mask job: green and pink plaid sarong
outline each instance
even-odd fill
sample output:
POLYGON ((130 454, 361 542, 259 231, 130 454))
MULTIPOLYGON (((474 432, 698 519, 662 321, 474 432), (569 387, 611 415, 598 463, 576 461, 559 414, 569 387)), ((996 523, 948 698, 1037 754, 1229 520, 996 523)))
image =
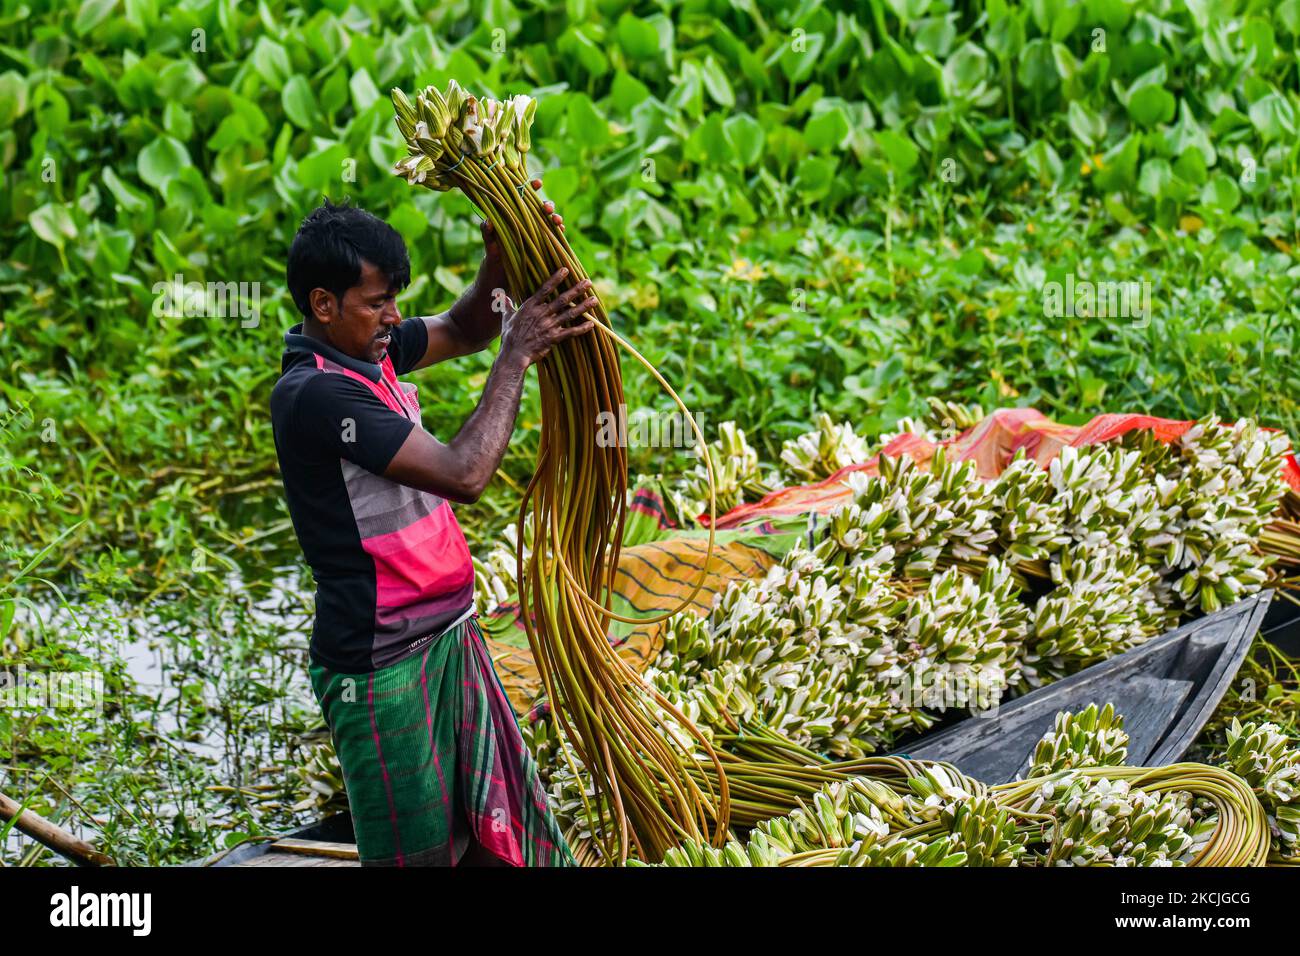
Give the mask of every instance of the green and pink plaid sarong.
POLYGON ((472 848, 471 859, 493 858, 514 866, 569 866, 575 863, 549 806, 533 758, 523 742, 516 718, 491 664, 476 617, 472 616, 396 663, 371 673, 342 674, 313 663, 309 668, 313 689, 330 728, 346 786, 362 866, 457 865, 472 848))

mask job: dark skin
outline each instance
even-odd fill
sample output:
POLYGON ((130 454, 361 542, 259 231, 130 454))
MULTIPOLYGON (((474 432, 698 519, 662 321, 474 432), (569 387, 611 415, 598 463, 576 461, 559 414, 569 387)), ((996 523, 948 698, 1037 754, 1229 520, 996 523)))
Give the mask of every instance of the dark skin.
MULTIPOLYGON (((581 318, 598 304, 587 279, 546 302, 568 273, 560 268, 515 310, 492 308, 506 282, 501 246, 490 223, 481 225, 485 253, 474 283, 444 314, 422 318, 428 333, 428 347, 417 368, 480 351, 500 335, 501 345, 478 404, 454 438, 444 445, 422 428, 413 429, 383 474, 391 480, 462 504, 477 501, 496 472, 513 431, 527 368, 543 359, 558 342, 590 332, 595 321, 581 318)), ((380 363, 386 352, 390 330, 402 321, 396 302, 396 290, 377 267, 363 260, 359 283, 346 291, 340 300, 323 288, 312 289, 309 299, 313 315, 304 322, 303 333, 325 342, 353 358, 372 363, 380 363)), ((544 208, 562 230, 562 221, 549 201, 544 208)))

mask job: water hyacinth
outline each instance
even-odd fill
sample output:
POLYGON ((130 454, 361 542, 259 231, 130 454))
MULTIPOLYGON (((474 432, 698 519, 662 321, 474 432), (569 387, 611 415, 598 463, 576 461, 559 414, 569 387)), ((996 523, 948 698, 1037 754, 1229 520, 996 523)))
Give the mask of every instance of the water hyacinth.
POLYGON ((453 79, 444 93, 432 85, 419 92, 414 103, 400 90, 394 88, 392 95, 397 125, 407 143, 409 156, 395 165, 395 172, 411 183, 444 192, 457 185, 447 174, 458 166, 464 156, 473 156, 485 164, 505 163, 522 179, 527 179, 526 156, 531 147, 530 130, 537 103, 531 96, 514 96, 504 102, 472 96, 453 79))
MULTIPOLYGON (((1143 438, 1066 450, 1048 470, 1021 455, 994 481, 980 481, 971 463, 949 461, 941 453, 927 468, 907 458, 883 458, 880 475, 848 475, 853 501, 830 515, 811 552, 800 545, 760 580, 732 583, 704 618, 684 613, 666 623, 662 653, 645 675, 693 722, 724 747, 754 755, 754 727, 825 756, 853 759, 896 745, 900 735, 927 729, 946 708, 972 708, 1010 692, 1050 682, 1165 632, 1188 609, 1201 609, 1225 588, 1243 596, 1261 585, 1266 563, 1252 544, 1280 498, 1276 459, 1281 440, 1253 427, 1206 422, 1173 444, 1143 438)), ((1095 709, 1061 717, 1037 747, 1032 774, 1043 793, 1018 809, 1050 816, 1060 839, 1027 852, 1025 862, 1073 865, 1179 865, 1198 856, 1212 838, 1223 843, 1213 781, 1196 797, 1134 783, 1132 774, 1109 778, 1065 773, 1122 765, 1127 737, 1113 712, 1095 709), (1107 836, 1099 842, 1080 829, 1094 826, 1107 836)), ((974 865, 952 833, 894 839, 889 832, 795 852, 779 826, 768 837, 758 863, 746 842, 700 855, 718 865, 742 849, 749 865, 832 865, 897 865, 974 865)), ((1269 814, 1257 827, 1266 852, 1270 827, 1277 859, 1294 858, 1299 819, 1293 798, 1295 766, 1251 779, 1269 814)), ((914 826, 941 828, 943 814, 979 794, 948 791, 924 774, 909 783, 905 793, 914 826)), ((743 436, 731 446, 742 465, 735 474, 758 475, 759 466, 743 436)), ((1248 859, 1255 850, 1228 842, 1206 859, 1248 859)))
POLYGON ((920 702, 927 708, 941 712, 953 707, 981 710, 997 705, 1006 689, 1019 683, 1020 652, 1028 629, 1029 613, 1018 599, 1019 593, 1005 565, 992 558, 978 580, 954 567, 934 579, 928 588, 908 603, 903 634, 906 675, 922 693, 920 702))
MULTIPOLYGON (((1156 769, 1121 766, 1124 748, 1123 720, 1110 709, 1091 707, 1080 713, 1058 715, 1055 728, 1036 749, 1035 774, 1051 765, 1069 766, 1026 780, 989 787, 946 764, 890 758, 858 770, 863 775, 829 781, 804 798, 793 798, 790 810, 761 820, 716 848, 691 839, 667 851, 660 865, 729 867, 914 866, 1108 866, 1261 865, 1268 848, 1265 816, 1246 781, 1227 771, 1199 764, 1180 764, 1156 769)), ((1232 736, 1235 753, 1261 781, 1276 761, 1257 750, 1274 751, 1270 731, 1243 728, 1232 736)), ((590 827, 579 825, 570 829, 575 838, 590 827)))
MULTIPOLYGON (((1198 422, 1175 442, 1177 455, 1151 455, 1166 505, 1165 524, 1142 542, 1150 561, 1160 561, 1184 605, 1210 612, 1258 590, 1265 583, 1268 561, 1255 546, 1267 521, 1277 508, 1287 488, 1280 475, 1282 457, 1290 442, 1282 433, 1264 431, 1254 421, 1242 420, 1228 427, 1212 417, 1198 422)), ((1152 439, 1139 437, 1132 443, 1146 450, 1152 439)))
POLYGON ((1034 563, 1041 570, 1052 556, 1072 541, 1065 529, 1066 519, 1064 502, 1057 498, 1050 473, 1020 451, 993 483, 992 494, 993 525, 997 533, 997 549, 1011 567, 1034 563))
MULTIPOLYGON (((830 783, 813 795, 812 799, 785 815, 762 822, 751 830, 744 842, 732 841, 725 850, 712 852, 698 841, 687 841, 665 855, 662 866, 738 866, 771 867, 798 864, 798 858, 820 853, 815 865, 835 865, 841 851, 850 850, 865 842, 872 844, 888 837, 890 833, 915 825, 917 819, 908 813, 909 798, 900 796, 887 786, 868 777, 858 777, 846 781, 830 783)), ((860 862, 843 865, 880 865, 860 862)), ((918 847, 917 853, 928 852, 918 847)))
POLYGON ((963 854, 965 867, 1017 866, 1026 853, 1027 833, 1019 832, 1011 815, 993 799, 982 797, 957 801, 945 808, 940 817, 940 822, 949 832, 948 851, 963 854))
POLYGON ((947 708, 992 707, 1018 679, 1018 661, 1029 618, 1008 571, 994 559, 977 578, 951 568, 913 598, 905 598, 891 580, 892 554, 888 548, 843 567, 827 564, 815 554, 796 547, 760 581, 733 585, 718 597, 707 619, 679 614, 665 626, 663 650, 646 676, 678 706, 693 714, 692 690, 712 680, 725 687, 737 718, 759 720, 793 742, 836 757, 859 757, 889 745, 900 732, 928 729, 947 708))

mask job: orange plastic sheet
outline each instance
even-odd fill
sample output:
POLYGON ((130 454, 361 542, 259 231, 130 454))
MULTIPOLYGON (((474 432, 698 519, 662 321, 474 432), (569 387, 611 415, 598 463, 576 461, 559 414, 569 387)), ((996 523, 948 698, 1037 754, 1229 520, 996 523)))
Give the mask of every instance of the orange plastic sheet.
MULTIPOLYGON (((1067 446, 1079 447, 1109 441, 1135 430, 1150 429, 1160 441, 1174 441, 1193 425, 1194 421, 1181 421, 1136 414, 1103 414, 1078 427, 1053 422, 1035 409, 999 409, 954 438, 937 444, 913 433, 902 434, 883 447, 880 454, 896 457, 906 455, 927 466, 940 444, 962 461, 975 461, 980 477, 995 478, 1020 449, 1044 467, 1067 446)), ((738 529, 766 521, 814 512, 825 514, 849 502, 853 496, 844 479, 853 472, 878 473, 879 455, 864 463, 847 466, 820 483, 777 490, 755 503, 740 506, 717 519, 717 529, 738 529)), ((1283 476, 1292 488, 1300 492, 1300 467, 1293 453, 1284 457, 1283 476)))

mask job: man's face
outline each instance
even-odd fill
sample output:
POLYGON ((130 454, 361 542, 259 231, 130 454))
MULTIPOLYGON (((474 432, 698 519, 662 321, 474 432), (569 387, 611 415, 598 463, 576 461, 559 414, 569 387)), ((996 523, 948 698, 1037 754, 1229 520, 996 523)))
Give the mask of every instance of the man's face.
POLYGON ((384 274, 370 262, 363 260, 359 284, 346 290, 340 302, 324 289, 312 290, 312 303, 314 314, 324 328, 329 343, 343 353, 357 359, 374 363, 381 362, 389 344, 391 331, 402 319, 395 301, 396 291, 384 274))

